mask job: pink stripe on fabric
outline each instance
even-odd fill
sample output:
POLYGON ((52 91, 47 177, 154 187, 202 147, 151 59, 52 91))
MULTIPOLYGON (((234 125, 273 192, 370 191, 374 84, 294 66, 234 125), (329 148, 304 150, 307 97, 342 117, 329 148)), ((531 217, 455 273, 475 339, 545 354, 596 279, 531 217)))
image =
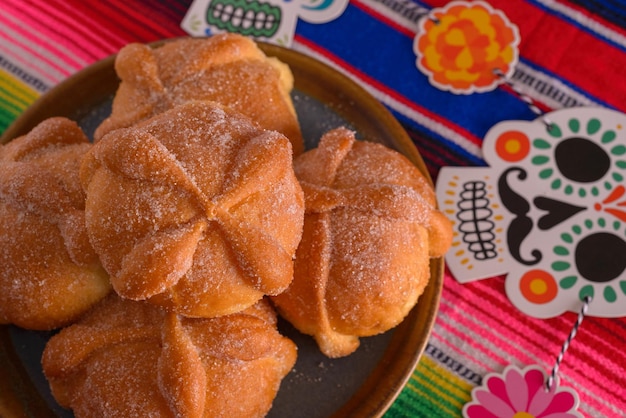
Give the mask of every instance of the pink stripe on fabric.
MULTIPOLYGON (((75 8, 67 8, 64 2, 38 2, 36 6, 29 7, 20 1, 8 0, 13 2, 12 6, 16 15, 22 20, 28 23, 31 27, 40 29, 57 42, 62 44, 89 62, 105 57, 117 49, 117 45, 106 42, 117 37, 115 33, 99 26, 81 26, 80 22, 92 21, 92 25, 100 20, 88 18, 79 14, 75 8), (85 48, 78 48, 75 43, 68 42, 68 39, 75 39, 78 32, 85 48), (98 33, 98 36, 93 36, 92 33, 98 33)), ((124 42, 121 38, 119 44, 124 42)))
POLYGON ((29 69, 39 77, 47 79, 50 83, 54 84, 60 81, 59 77, 63 78, 70 74, 68 70, 60 67, 56 64, 43 57, 38 53, 5 36, 5 34, 0 32, 0 39, 4 39, 8 42, 0 42, 0 50, 2 54, 21 64, 25 68, 29 69), (41 58, 41 63, 45 63, 50 67, 56 69, 58 74, 50 74, 50 71, 39 65, 36 60, 26 59, 21 55, 15 55, 13 51, 5 47, 5 44, 14 44, 27 51, 35 57, 41 58))
POLYGON ((493 283, 485 281, 475 282, 468 285, 461 285, 457 283, 450 284, 446 289, 446 298, 451 300, 452 304, 465 303, 468 307, 468 311, 476 310, 476 318, 491 330, 527 348, 533 348, 533 351, 541 352, 545 350, 544 346, 553 344, 554 338, 550 338, 553 334, 544 332, 541 326, 534 326, 538 321, 524 316, 514 308, 504 294, 504 290, 492 287, 496 281, 499 287, 502 282, 500 278, 487 279, 493 283), (468 294, 470 290, 474 294, 468 294))
MULTIPOLYGON (((590 406, 599 410, 606 409, 610 397, 613 403, 618 402, 620 392, 624 391, 623 382, 613 381, 612 376, 599 371, 589 372, 589 367, 577 368, 576 363, 588 366, 588 363, 582 362, 576 352, 573 350, 567 354, 567 362, 563 364, 564 384, 568 381, 577 382, 587 382, 584 387, 595 393, 601 393, 608 389, 609 395, 591 399, 587 401, 590 406), (611 382, 610 384, 604 383, 604 388, 599 386, 600 382, 611 382)), ((516 348, 512 345, 508 344, 506 351, 521 365, 533 364, 537 363, 543 365, 549 373, 563 341, 554 341, 551 345, 542 350, 520 344, 523 350, 528 350, 529 354, 516 348), (539 361, 531 356, 534 352, 539 361)), ((494 332, 489 340, 498 346, 506 345, 509 338, 513 339, 511 335, 500 334, 494 332)), ((479 334, 483 334, 482 330, 472 327, 471 321, 462 321, 463 316, 456 315, 457 323, 465 326, 470 330, 479 334)), ((442 314, 444 315, 450 294, 446 293, 441 305, 442 314)), ((470 356, 468 351, 465 355, 471 361, 476 362, 476 356, 470 356)), ((484 325, 488 330, 493 324, 486 321, 484 325)), ((480 320, 481 315, 473 315, 480 320)), ((477 312, 473 306, 471 312, 477 312)), ((515 325, 520 323, 512 320, 515 325)), ((485 350, 486 355, 490 353, 485 350)), ((594 363, 593 358, 590 364, 594 363)), ((446 319, 451 321, 453 318, 446 319)), ((463 310, 462 306, 458 308, 463 310)))
POLYGON ((454 326, 456 331, 463 332, 471 332, 481 337, 485 344, 481 344, 481 352, 490 357, 495 358, 502 364, 509 362, 511 358, 515 358, 523 364, 536 363, 540 360, 548 364, 548 356, 544 354, 538 358, 529 354, 533 351, 528 349, 528 345, 524 339, 520 339, 517 334, 494 329, 502 327, 500 323, 488 319, 484 313, 474 313, 471 318, 462 314, 455 309, 455 303, 447 297, 440 303, 440 311, 446 319, 441 320, 450 326, 454 326), (491 345, 500 348, 500 350, 492 350, 489 346, 491 345))
POLYGON ((80 9, 69 6, 65 1, 58 1, 53 4, 52 2, 43 2, 41 11, 46 13, 55 21, 59 23, 57 27, 59 35, 67 46, 78 50, 82 49, 84 54, 88 55, 92 61, 101 59, 116 51, 125 41, 118 33, 109 29, 110 25, 106 25, 102 20, 95 17, 85 16, 80 9), (80 39, 80 49, 75 44, 68 42, 67 39, 73 39, 78 43, 80 39), (76 38, 75 33, 80 33, 80 38, 76 38))
POLYGON ((466 367, 473 369, 472 365, 476 365, 482 369, 490 371, 493 369, 490 366, 483 362, 478 359, 468 357, 466 352, 456 345, 451 343, 451 341, 447 338, 445 334, 441 333, 436 329, 432 334, 431 337, 434 345, 438 347, 447 347, 443 352, 452 352, 457 353, 455 360, 459 361, 466 367), (465 359, 469 360, 471 361, 462 361, 465 359))
MULTIPOLYGON (((500 299, 504 298, 503 290, 491 287, 485 281, 462 285, 452 280, 445 283, 444 292, 438 324, 446 317, 446 321, 455 321, 479 335, 484 335, 484 330, 490 330, 494 333, 491 338, 499 343, 505 343, 510 340, 518 342, 524 350, 535 354, 550 369, 573 323, 573 315, 566 315, 550 320, 540 320, 524 317, 515 312, 497 312, 499 317, 506 317, 511 324, 507 326, 489 314, 490 308, 494 306, 489 300, 493 297, 500 299), (554 331, 559 331, 553 340, 547 340, 528 325, 532 323, 540 325, 552 326, 554 331), (473 312, 473 317, 484 324, 484 328, 478 327, 469 320, 463 312, 473 312), (534 338, 541 338, 548 345, 533 344, 534 338), (480 303, 472 303, 478 298, 480 294, 480 303), (520 331, 515 332, 516 326, 520 331), (469 289, 458 289, 468 287, 469 289), (520 341, 521 336, 525 337, 520 341)), ((576 382, 586 382, 583 386, 593 393, 604 393, 609 392, 609 396, 591 397, 585 402, 597 410, 606 410, 608 398, 613 399, 609 402, 618 404, 620 399, 618 394, 624 392, 624 378, 619 372, 622 368, 607 357, 591 348, 598 345, 574 341, 571 346, 562 370, 567 373, 567 379, 576 382), (589 366, 603 361, 615 364, 610 373, 605 367, 598 367, 591 370, 589 366), (588 355, 580 356, 585 351, 588 355)), ((528 364, 537 362, 532 357, 510 345, 507 350, 516 360, 528 364)), ((477 362, 467 352, 463 354, 471 361, 477 362)), ((592 338, 597 338, 594 334, 586 333, 592 338)), ((445 341, 445 336, 438 337, 445 341)), ((436 325, 435 332, 439 331, 436 325)))
POLYGON ((70 56, 65 52, 58 48, 57 44, 52 42, 52 37, 47 34, 36 32, 23 30, 23 28, 17 25, 11 20, 6 18, 11 14, 7 13, 0 13, 0 22, 1 22, 33 43, 45 49, 45 50, 74 68, 78 69, 84 67, 86 64, 82 62, 78 62, 74 57, 70 56), (42 35, 37 37, 36 34, 42 35))
MULTIPOLYGON (((481 314, 478 319, 488 324, 490 329, 501 331, 501 334, 510 336, 522 334, 526 335, 530 334, 533 336, 529 340, 534 342, 535 347, 540 348, 551 341, 545 333, 540 333, 530 327, 528 322, 523 323, 519 323, 515 321, 505 321, 503 317, 512 318, 520 317, 520 315, 503 294, 503 293, 483 283, 477 282, 467 285, 459 285, 456 283, 452 283, 447 286, 446 299, 450 299, 453 304, 464 303, 469 309, 474 310, 481 314), (471 290, 472 294, 468 294, 471 290)), ((494 278, 489 280, 493 281, 501 279, 494 278)))
MULTIPOLYGON (((574 324, 576 314, 570 313, 553 319, 543 320, 527 317, 514 310, 509 312, 503 311, 501 315, 489 316, 488 295, 498 289, 491 288, 486 284, 474 283, 482 288, 476 293, 482 295, 478 303, 471 303, 471 310, 480 315, 473 315, 495 333, 502 335, 504 339, 517 341, 525 350, 536 353, 539 358, 545 357, 544 361, 550 366, 574 324), (551 332, 547 333, 538 332, 542 327, 551 332), (506 317, 508 321, 499 320, 506 317)), ((615 347, 606 347, 609 352, 599 352, 592 347, 605 347, 605 339, 581 327, 577 340, 572 343, 568 357, 572 366, 587 364, 597 364, 596 373, 613 382, 621 381, 625 384, 624 375, 616 373, 622 366, 616 362, 616 359, 624 361, 624 354, 615 347)), ((467 300, 467 295, 454 295, 455 291, 449 287, 445 299, 455 296, 467 300)), ((502 289, 498 294, 499 298, 505 293, 502 289)), ((618 383, 613 388, 622 386, 618 383)), ((520 354, 516 355, 521 358, 520 354)))
MULTIPOLYGON (((437 325, 441 329, 446 331, 449 335, 453 335, 458 339, 466 344, 474 350, 476 350, 481 353, 488 353, 491 359, 502 365, 507 364, 508 358, 503 357, 492 352, 487 345, 483 344, 483 341, 489 341, 487 340, 480 341, 462 330, 458 329, 455 325, 456 321, 446 315, 440 315, 437 325)), ((445 314, 446 311, 440 309, 440 314, 445 314)))
MULTIPOLYGON (((502 301, 512 308, 504 313, 508 319, 514 318, 518 321, 502 322, 505 327, 516 333, 528 336, 530 341, 537 342, 536 346, 537 350, 544 350, 556 343, 560 344, 565 340, 575 320, 576 313, 568 313, 555 318, 542 320, 524 316, 514 309, 505 296, 503 288, 490 287, 487 282, 481 281, 471 285, 481 287, 475 293, 481 295, 482 299, 472 304, 471 308, 480 311, 486 311, 483 307, 485 299, 487 295, 502 301)), ((601 336, 592 331, 594 322, 607 320, 599 318, 588 318, 585 324, 588 328, 582 327, 577 338, 579 340, 590 340, 580 344, 591 353, 591 347, 602 346, 608 336, 601 336)), ((605 354, 595 353, 601 356, 600 360, 604 359, 609 362, 613 363, 612 359, 619 358, 624 359, 624 355, 618 348, 618 344, 606 347, 605 354)), ((454 292, 455 288, 448 288, 448 292, 454 292)), ((468 295, 456 295, 461 298, 468 295)))

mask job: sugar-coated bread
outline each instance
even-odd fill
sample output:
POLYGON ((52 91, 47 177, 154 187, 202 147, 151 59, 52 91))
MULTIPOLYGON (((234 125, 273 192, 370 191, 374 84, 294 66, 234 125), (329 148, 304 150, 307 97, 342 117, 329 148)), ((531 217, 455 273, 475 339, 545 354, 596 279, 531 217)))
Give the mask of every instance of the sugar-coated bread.
POLYGON ((48 341, 42 357, 43 371, 49 382, 54 397, 61 406, 72 409, 75 417, 175 417, 198 418, 221 417, 237 418, 262 417, 267 414, 278 391, 281 381, 294 365, 297 353, 295 343, 277 333, 275 313, 266 301, 262 301, 242 312, 217 318, 185 318, 158 308, 148 303, 123 300, 113 293, 77 323, 62 330, 48 341))
POLYGON ((110 292, 109 280, 89 242, 85 227, 84 206, 85 197, 79 181, 79 168, 81 160, 91 145, 77 124, 65 118, 51 118, 41 123, 26 135, 0 146, 0 323, 12 323, 24 328, 42 330, 60 327, 74 320, 110 292))
POLYGON ((359 337, 375 335, 390 329, 400 323, 417 302, 429 280, 429 258, 443 255, 450 245, 452 234, 450 222, 437 210, 433 188, 416 167, 400 154, 379 144, 355 140, 353 132, 340 128, 324 134, 317 149, 305 152, 294 161, 296 175, 304 191, 306 208, 303 236, 296 254, 294 281, 287 291, 272 298, 280 313, 302 332, 314 336, 321 350, 330 358, 351 354, 359 345, 359 337))
POLYGON ((290 95, 293 85, 293 76, 288 66, 272 57, 268 58, 251 39, 235 34, 222 34, 204 38, 183 38, 167 42, 156 48, 136 43, 130 44, 121 49, 116 59, 115 70, 122 81, 113 101, 112 113, 98 128, 95 133, 96 141, 111 130, 129 126, 173 107, 192 100, 203 100, 214 101, 250 117, 263 128, 280 132, 292 141, 294 155, 299 155, 303 150, 303 141, 297 117, 290 95))
POLYGON ((293 170, 290 140, 278 133, 261 129, 244 116, 210 102, 189 102, 131 127, 112 131, 95 144, 84 160, 81 169, 81 180, 86 193, 86 223, 90 239, 111 279, 114 290, 122 297, 135 300, 145 300, 186 316, 211 317, 236 312, 252 305, 266 295, 275 295, 285 290, 293 278, 293 258, 301 236, 304 212, 304 197, 293 170))

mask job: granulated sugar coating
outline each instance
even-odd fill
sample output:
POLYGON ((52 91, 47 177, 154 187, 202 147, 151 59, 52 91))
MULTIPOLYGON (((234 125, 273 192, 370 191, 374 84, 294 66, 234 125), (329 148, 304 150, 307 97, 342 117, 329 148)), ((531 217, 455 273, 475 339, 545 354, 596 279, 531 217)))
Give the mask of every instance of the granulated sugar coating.
POLYGON ((11 323, 29 329, 46 330, 66 325, 81 315, 110 291, 108 276, 102 269, 87 236, 84 219, 84 195, 79 180, 80 161, 91 145, 76 123, 63 118, 53 118, 43 122, 26 135, 0 146, 0 254, 0 323, 11 323))
POLYGON ((293 258, 301 236, 304 212, 304 196, 293 170, 290 140, 278 133, 263 130, 244 116, 210 102, 189 102, 131 127, 115 130, 101 138, 85 158, 81 168, 81 180, 86 193, 86 224, 90 239, 111 279, 114 290, 125 299, 145 300, 187 316, 212 317, 237 312, 255 303, 265 295, 275 295, 287 288, 293 278, 293 258))
POLYGON ((416 303, 428 282, 430 257, 441 256, 450 245, 452 231, 448 219, 436 209, 434 191, 418 170, 402 155, 381 145, 355 140, 353 131, 341 128, 329 132, 323 136, 318 147, 303 154, 294 161, 296 175, 304 191, 306 206, 303 238, 296 254, 294 281, 287 291, 273 298, 280 313, 300 331, 314 336, 323 353, 330 357, 340 357, 352 353, 359 345, 358 337, 375 335, 390 329, 400 323, 416 303))
POLYGON ((266 415, 284 377, 294 365, 296 358, 296 346, 277 332, 275 314, 267 302, 263 301, 239 313, 211 319, 185 318, 164 311, 146 302, 124 301, 113 293, 76 324, 64 329, 47 342, 42 361, 43 370, 50 383, 53 395, 59 404, 73 410, 75 417, 177 417, 199 418, 224 417, 234 418, 262 417, 266 415))
POLYGON ((121 82, 113 103, 112 113, 95 131, 96 141, 112 130, 129 126, 184 103, 196 100, 217 102, 249 117, 265 129, 277 131, 289 138, 296 156, 303 151, 303 139, 290 95, 293 85, 293 76, 288 66, 273 58, 267 58, 252 40, 236 34, 221 34, 204 39, 183 38, 169 42, 155 49, 142 44, 130 44, 121 49, 116 59, 115 68, 121 82))

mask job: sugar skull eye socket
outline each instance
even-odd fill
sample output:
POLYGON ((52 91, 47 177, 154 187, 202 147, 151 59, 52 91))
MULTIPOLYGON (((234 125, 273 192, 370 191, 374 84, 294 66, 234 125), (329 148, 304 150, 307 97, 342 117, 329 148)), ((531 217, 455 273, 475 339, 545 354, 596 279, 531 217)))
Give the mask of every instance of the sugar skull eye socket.
POLYGON ((576 266, 581 276, 590 281, 598 283, 608 282, 620 276, 626 268, 626 241, 616 235, 606 232, 596 232, 581 239, 576 246, 575 255, 576 266))
POLYGON ((579 137, 572 137, 562 141, 556 146, 554 155, 556 164, 559 170, 564 177, 572 181, 583 183, 589 183, 598 181, 608 172, 611 166, 611 158, 602 147, 591 141, 585 138, 579 137))

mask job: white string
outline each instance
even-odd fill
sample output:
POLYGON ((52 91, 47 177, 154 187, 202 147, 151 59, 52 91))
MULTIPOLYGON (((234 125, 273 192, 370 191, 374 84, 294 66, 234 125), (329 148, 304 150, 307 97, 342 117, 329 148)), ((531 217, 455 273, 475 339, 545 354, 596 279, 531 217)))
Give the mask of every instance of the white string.
POLYGON ((503 82, 509 86, 518 96, 523 102, 527 104, 530 110, 536 115, 541 118, 542 121, 548 130, 551 130, 553 127, 553 123, 535 103, 533 99, 521 91, 521 89, 513 83, 513 81, 509 78, 498 68, 497 68, 492 71, 497 77, 501 78, 503 82))
POLYGON ((565 353, 569 347, 572 341, 575 337, 582 322, 587 312, 590 303, 592 299, 592 297, 588 295, 584 297, 583 304, 579 313, 576 321, 570 333, 564 343, 553 367, 551 373, 546 382, 546 391, 550 392, 553 388, 556 381, 558 370, 563 359, 565 353))

